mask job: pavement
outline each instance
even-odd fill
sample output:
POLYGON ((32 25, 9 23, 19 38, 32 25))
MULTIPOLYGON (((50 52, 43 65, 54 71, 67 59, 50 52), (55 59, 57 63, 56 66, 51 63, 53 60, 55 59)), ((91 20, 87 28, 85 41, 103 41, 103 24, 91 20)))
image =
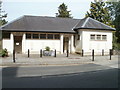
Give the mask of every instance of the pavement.
POLYGON ((16 58, 16 62, 14 63, 13 64, 12 57, 12 56, 7 57, 3 58, 2 59, 2 64, 0 64, 2 68, 11 67, 17 67, 18 69, 18 78, 20 74, 21 77, 22 76, 29 76, 31 72, 33 76, 36 75, 40 76, 45 75, 52 75, 65 74, 81 72, 93 71, 106 69, 117 68, 118 68, 118 55, 113 55, 111 61, 109 56, 95 56, 94 62, 93 60, 92 62, 92 58, 91 56, 87 56, 81 57, 81 56, 76 54, 72 54, 68 57, 67 57, 64 55, 57 55, 57 57, 48 56, 40 58, 39 55, 31 55, 28 59, 27 55, 24 54, 24 55, 19 54, 15 56, 18 58, 16 58), (40 69, 34 73, 32 73, 31 70, 31 69, 26 70, 22 70, 20 67, 25 67, 27 69, 27 67, 31 67, 38 68, 40 67, 40 69), (24 71, 22 73, 23 73, 21 76, 20 72, 22 71, 20 70, 24 71), (29 73, 25 74, 24 72, 25 71, 26 73, 26 71, 29 73), (65 67, 64 69, 62 68, 63 66, 65 67), (72 67, 73 69, 69 68, 72 67))
POLYGON ((39 55, 35 54, 30 55, 29 59, 27 56, 27 54, 17 54, 15 60, 17 62, 13 63, 13 58, 11 54, 9 57, 0 58, 2 61, 0 65, 0 66, 5 67, 21 66, 57 66, 55 65, 59 66, 63 65, 61 66, 77 65, 87 64, 91 63, 96 64, 105 65, 117 68, 118 66, 118 55, 114 55, 112 56, 112 60, 110 60, 110 56, 95 56, 94 62, 93 60, 92 62, 92 58, 91 56, 87 56, 81 57, 80 55, 76 54, 70 54, 69 57, 65 57, 67 56, 64 54, 60 54, 56 56, 58 57, 48 56, 43 56, 42 59, 39 55))
POLYGON ((116 85, 118 77, 118 64, 120 60, 120 56, 118 55, 113 55, 111 60, 110 61, 110 56, 95 56, 95 58, 93 62, 91 56, 87 56, 81 57, 80 55, 74 54, 70 54, 69 58, 68 56, 67 58, 65 54, 61 55, 57 55, 57 57, 48 56, 40 58, 39 55, 30 55, 29 59, 26 55, 17 54, 16 57, 16 63, 13 63, 12 55, 8 56, 10 57, 0 58, 2 61, 1 63, 2 71, 3 87, 55 87, 66 87, 64 86, 69 87, 73 85, 75 87, 95 87, 93 86, 100 87, 117 87, 116 85), (63 86, 60 85, 63 84, 63 81, 66 82, 63 86), (69 83, 73 81, 74 80, 75 84, 71 83, 69 83), (62 82, 58 82, 58 80, 62 80, 62 82), (51 82, 55 84, 52 86, 51 83, 51 82), (71 77, 73 77, 77 79, 72 79, 71 77), (109 82, 104 82, 105 80, 105 79, 109 82), (99 78, 97 74, 97 73, 99 73, 99 78), (85 84, 80 84, 79 86, 79 83, 83 83, 85 84), (68 80, 65 79, 68 78, 68 80), (90 82, 89 83, 89 84, 86 83, 90 82), (39 82, 40 84, 40 85, 38 84, 39 82), (35 82, 37 81, 38 83, 35 82), (83 77, 84 75, 84 79, 83 77), (111 78, 111 82, 110 80, 111 78), (91 82, 92 80, 92 84, 91 82))

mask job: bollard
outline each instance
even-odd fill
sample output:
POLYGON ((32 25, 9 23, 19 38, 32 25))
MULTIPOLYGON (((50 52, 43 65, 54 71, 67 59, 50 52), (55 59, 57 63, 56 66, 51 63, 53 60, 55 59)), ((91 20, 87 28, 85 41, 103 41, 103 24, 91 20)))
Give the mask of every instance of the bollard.
POLYGON ((13 50, 13 61, 15 64, 15 50, 13 50))
POLYGON ((111 59, 112 53, 112 49, 110 49, 109 51, 110 57, 110 61, 111 59))
POLYGON ((102 49, 102 56, 104 56, 104 49, 102 49))
POLYGON ((84 51, 82 48, 82 56, 83 58, 84 51))
POLYGON ((69 55, 69 51, 67 49, 67 58, 69 55))
POLYGON ((55 53, 54 57, 56 57, 56 50, 55 48, 55 53))
POLYGON ((28 59, 30 56, 30 52, 28 48, 28 59))
POLYGON ((40 51, 40 57, 42 57, 42 48, 40 51))
POLYGON ((94 48, 92 51, 92 61, 94 61, 94 48))

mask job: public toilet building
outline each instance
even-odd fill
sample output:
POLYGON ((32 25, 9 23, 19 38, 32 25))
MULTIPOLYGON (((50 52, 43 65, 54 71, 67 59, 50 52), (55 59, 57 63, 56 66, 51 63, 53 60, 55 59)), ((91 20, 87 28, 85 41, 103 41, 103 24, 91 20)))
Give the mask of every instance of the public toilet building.
POLYGON ((107 54, 109 53, 109 49, 112 49, 112 32, 116 30, 115 29, 89 17, 81 19, 62 18, 54 17, 33 16, 29 16, 25 15, 1 27, 2 35, 2 46, 3 50, 5 48, 7 49, 9 53, 13 53, 13 49, 15 49, 16 53, 25 54, 27 53, 28 49, 29 49, 32 54, 38 54, 40 51, 40 49, 45 49, 46 46, 49 46, 51 50, 55 50, 56 48, 57 53, 63 54, 64 52, 65 54, 68 49, 69 51, 69 53, 81 53, 83 49, 84 50, 84 54, 87 55, 91 54, 92 49, 94 49, 96 55, 101 53, 103 48, 105 50, 103 51, 107 54))

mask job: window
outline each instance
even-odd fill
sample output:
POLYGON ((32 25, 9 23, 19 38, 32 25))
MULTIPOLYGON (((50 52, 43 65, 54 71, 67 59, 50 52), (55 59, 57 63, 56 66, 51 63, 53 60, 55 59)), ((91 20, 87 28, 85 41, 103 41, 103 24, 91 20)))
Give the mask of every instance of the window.
POLYGON ((55 34, 54 37, 54 39, 60 39, 60 35, 59 34, 55 34))
POLYGON ((97 40, 101 40, 101 35, 97 35, 97 40))
POLYGON ((107 40, 107 35, 102 35, 102 40, 107 40))
POLYGON ((47 39, 53 39, 53 34, 47 34, 47 39))
POLYGON ((2 36, 4 39, 10 39, 10 33, 3 33, 2 36))
POLYGON ((33 34, 33 39, 39 39, 39 34, 33 34))
POLYGON ((95 34, 91 34, 93 35, 90 35, 90 39, 93 40, 95 40, 95 34))
POLYGON ((99 40, 97 41, 102 40, 100 41, 104 40, 107 40, 107 35, 103 35, 97 34, 98 35, 92 34, 91 35, 90 39, 93 40, 99 40))
POLYGON ((46 34, 40 34, 40 39, 46 39, 46 34))
POLYGON ((26 39, 31 39, 31 34, 26 34, 26 39))

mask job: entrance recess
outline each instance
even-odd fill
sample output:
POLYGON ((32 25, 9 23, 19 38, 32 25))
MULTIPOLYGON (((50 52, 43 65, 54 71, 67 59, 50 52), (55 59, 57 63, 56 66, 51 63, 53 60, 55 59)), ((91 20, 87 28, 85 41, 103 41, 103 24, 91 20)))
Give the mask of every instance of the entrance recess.
POLYGON ((66 53, 69 48, 69 37, 64 37, 63 42, 63 52, 66 53))
POLYGON ((14 48, 16 53, 22 53, 22 36, 14 36, 14 48))

